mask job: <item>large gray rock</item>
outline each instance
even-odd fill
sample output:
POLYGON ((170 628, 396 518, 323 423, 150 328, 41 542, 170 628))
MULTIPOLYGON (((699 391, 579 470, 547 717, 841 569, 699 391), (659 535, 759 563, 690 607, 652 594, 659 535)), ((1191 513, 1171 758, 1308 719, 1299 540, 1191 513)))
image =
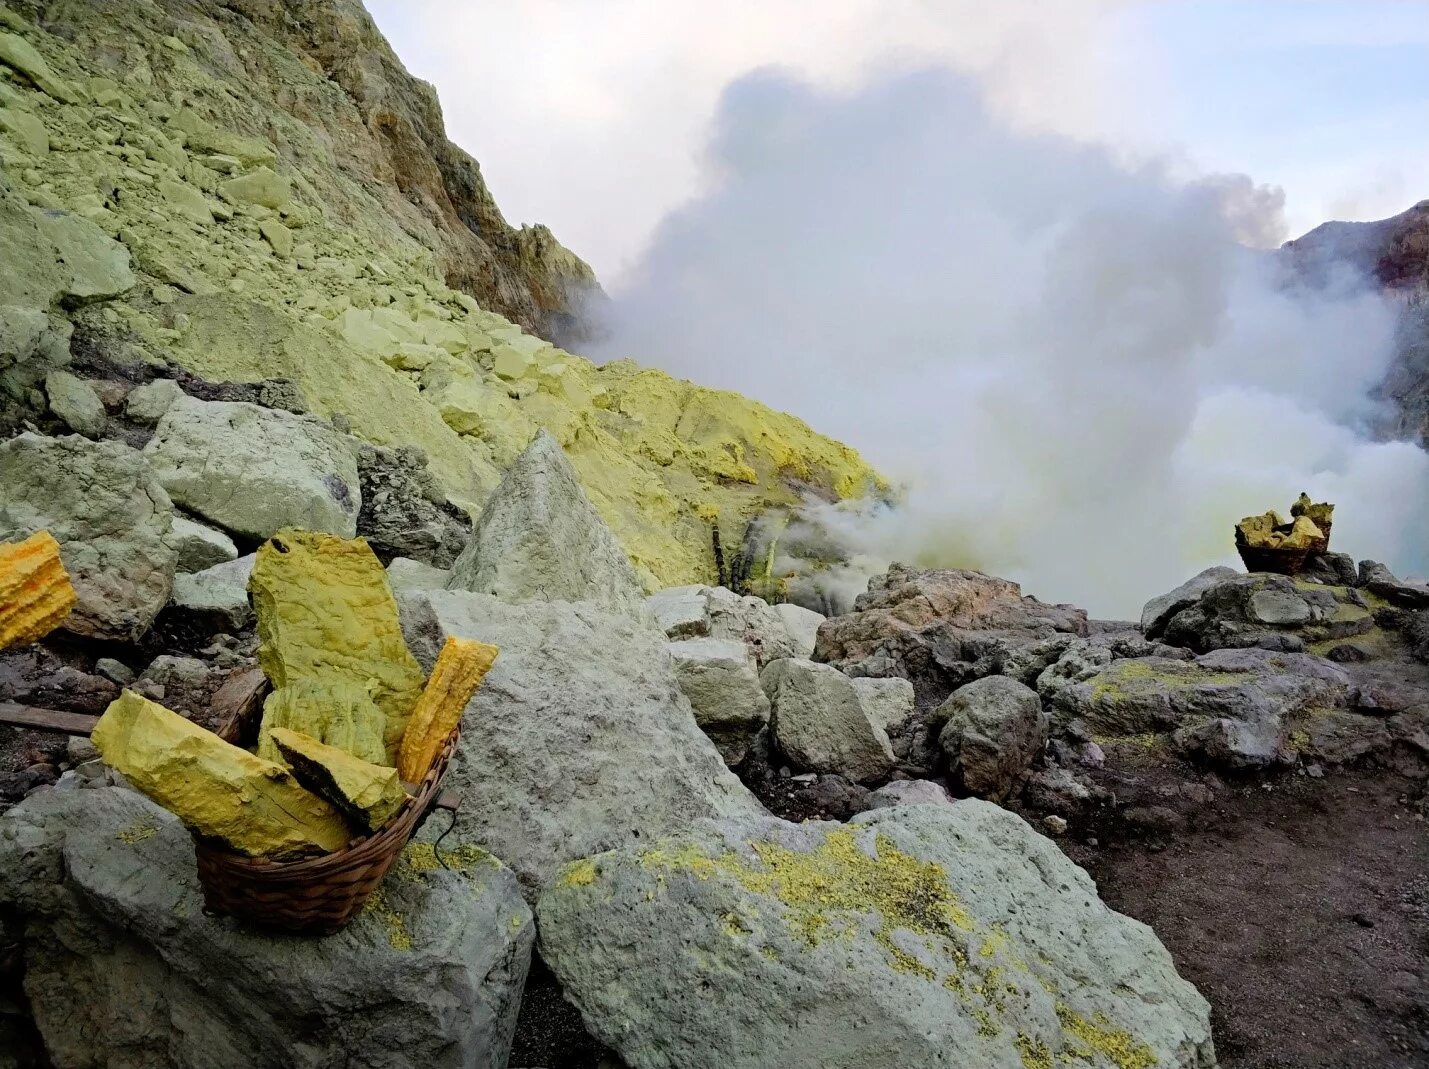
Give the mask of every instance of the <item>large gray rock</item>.
POLYGON ((761 682, 771 704, 771 732, 779 749, 797 768, 823 773, 836 773, 861 783, 886 779, 896 762, 886 731, 873 720, 850 679, 831 667, 800 659, 788 658, 772 661, 761 673, 761 682))
POLYGON ((737 765, 744 759, 754 738, 769 721, 770 703, 762 688, 755 661, 743 643, 730 639, 694 638, 668 644, 678 682, 693 710, 696 721, 713 742, 728 765, 737 765))
POLYGON ((169 542, 173 505, 142 454, 116 441, 94 442, 76 435, 51 439, 28 432, 0 444, 0 540, 18 540, 44 528, 60 543, 62 558, 79 600, 63 626, 73 633, 97 639, 135 640, 142 636, 169 597, 177 557, 169 542))
POLYGON ((895 780, 869 794, 867 800, 867 809, 891 808, 897 806, 927 804, 950 805, 954 802, 944 787, 935 781, 919 780, 895 780))
POLYGON ((454 562, 448 588, 490 594, 510 603, 545 601, 591 602, 642 621, 648 620, 641 585, 621 546, 585 494, 558 442, 543 429, 515 462, 487 502, 466 547, 454 562))
POLYGON ((37 213, 42 231, 56 248, 59 260, 68 276, 65 287, 67 304, 81 304, 112 299, 129 291, 137 282, 130 265, 130 252, 124 245, 114 240, 92 221, 72 213, 60 210, 46 210, 37 213))
POLYGON ((1358 585, 1367 589, 1370 593, 1386 600, 1397 607, 1414 610, 1429 609, 1429 587, 1422 583, 1410 583, 1399 580, 1384 564, 1370 560, 1360 561, 1357 575, 1358 585))
POLYGON ((816 647, 818 627, 827 619, 823 614, 789 602, 782 602, 772 607, 783 623, 793 645, 793 656, 804 658, 811 658, 816 647))
POLYGON ((202 633, 226 632, 233 633, 253 622, 254 615, 249 599, 247 587, 256 561, 256 553, 248 555, 192 573, 180 573, 174 577, 171 599, 171 611, 178 615, 180 622, 202 633))
POLYGON ((830 664, 851 675, 903 677, 932 689, 950 689, 982 676, 1001 672, 1007 659, 1017 650, 1060 634, 1087 635, 1086 612, 1068 606, 1048 605, 1023 595, 1016 583, 971 571, 951 570, 921 571, 894 564, 885 575, 871 578, 868 591, 857 598, 854 612, 827 620, 819 629, 814 659, 830 664))
POLYGON ((1007 676, 991 676, 969 683, 953 693, 936 713, 936 719, 946 721, 938 741, 953 774, 970 793, 999 802, 1012 794, 1021 777, 1046 746, 1049 722, 1037 692, 1007 676))
POLYGON ((170 542, 176 550, 178 571, 186 573, 198 572, 211 567, 235 560, 238 556, 237 549, 231 538, 223 532, 177 513, 173 519, 170 542))
POLYGON ((880 727, 887 733, 895 732, 907 722, 914 712, 915 694, 912 684, 903 678, 853 677, 851 681, 871 722, 880 727))
POLYGON ((449 568, 468 542, 472 527, 470 518, 460 509, 449 503, 434 474, 429 470, 427 456, 417 447, 383 448, 362 443, 357 454, 362 502, 357 529, 383 561, 402 556, 444 569, 449 568))
POLYGON ((183 396, 183 391, 172 379, 156 379, 150 382, 137 386, 127 395, 125 403, 125 413, 128 418, 144 425, 156 425, 177 399, 183 396))
POLYGON ((498 645, 502 653, 467 708, 458 761, 446 783, 463 795, 457 826, 449 840, 478 843, 503 858, 532 893, 549 882, 563 863, 602 850, 672 832, 698 817, 757 813, 763 810, 727 768, 714 746, 701 731, 678 684, 664 638, 647 624, 590 604, 556 602, 510 605, 482 593, 444 591, 400 594, 404 628, 420 661, 435 649, 432 639, 449 633, 498 645), (438 636, 416 634, 425 622, 436 626, 438 636))
POLYGON ((46 374, 45 389, 50 410, 70 429, 87 437, 99 437, 105 429, 107 418, 104 406, 95 390, 87 382, 65 371, 55 370, 46 374))
POLYGON ((776 821, 702 822, 677 837, 591 858, 567 868, 538 904, 542 952, 593 1033, 634 1069, 770 1069, 789 1066, 871 1069, 1038 1069, 1058 1065, 1215 1069, 1208 1004, 1177 972, 1151 929, 1106 908, 1089 876, 1019 818, 991 804, 967 799, 953 805, 904 805, 862 813, 849 825, 776 821))
MULTIPOLYGON (((1095 734, 1109 738, 1168 733, 1177 747, 1231 768, 1256 768, 1294 760, 1293 737, 1306 721, 1353 705, 1358 691, 1346 673, 1328 661, 1307 654, 1274 652, 1258 649, 1219 650, 1188 660, 1153 657, 1106 660, 1098 665, 1083 657, 1078 671, 1061 673, 1055 685, 1043 686, 1059 720, 1080 719, 1095 734)), ((1048 683, 1062 664, 1045 671, 1041 685, 1048 683)))
POLYGON ((354 537, 360 504, 358 472, 353 452, 342 436, 321 420, 243 402, 205 402, 186 396, 175 399, 162 416, 154 436, 145 449, 159 479, 176 503, 226 530, 254 539, 266 538, 287 526, 354 537))
POLYGON ((1230 567, 1216 566, 1204 570, 1174 589, 1147 602, 1142 611, 1140 623, 1143 633, 1148 639, 1159 638, 1171 616, 1197 602, 1205 591, 1225 580, 1239 577, 1240 573, 1230 567))
POLYGON ((672 639, 703 637, 738 641, 745 644, 761 669, 773 660, 806 655, 798 653, 805 640, 791 633, 779 609, 752 595, 740 595, 724 587, 697 586, 668 588, 651 596, 645 600, 658 625, 672 639))
POLYGON ((1299 651, 1310 643, 1347 638, 1370 631, 1375 621, 1358 590, 1315 583, 1264 573, 1225 576, 1207 585, 1195 601, 1170 615, 1164 624, 1164 642, 1201 652, 1218 649, 1259 647, 1272 650, 1299 651))
POLYGON ((334 1066, 505 1067, 535 929, 512 874, 488 855, 465 851, 449 873, 421 849, 410 849, 385 880, 372 904, 341 933, 321 939, 264 933, 236 921, 205 916, 190 836, 172 815, 129 790, 111 788, 41 792, 0 818, 0 908, 22 920, 26 994, 55 1069, 298 1069, 329 1069, 334 1066))

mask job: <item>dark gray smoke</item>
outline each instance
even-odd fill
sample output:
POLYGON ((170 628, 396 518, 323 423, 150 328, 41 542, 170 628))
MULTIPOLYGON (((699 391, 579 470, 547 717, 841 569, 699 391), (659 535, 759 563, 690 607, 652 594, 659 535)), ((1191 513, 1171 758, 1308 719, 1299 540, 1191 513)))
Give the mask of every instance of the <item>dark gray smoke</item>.
POLYGON ((772 71, 751 74, 726 90, 708 147, 709 192, 665 218, 635 272, 615 289, 607 357, 632 355, 707 384, 735 389, 795 413, 853 445, 905 489, 898 509, 816 507, 803 516, 854 559, 849 583, 892 560, 979 568, 1018 579, 1041 597, 1075 601, 1102 615, 1132 616, 1144 600, 1213 562, 1233 560, 1230 527, 1242 515, 1288 505, 1300 490, 1337 502, 1336 547, 1419 570, 1429 457, 1411 444, 1372 442, 1361 430, 1376 414, 1368 396, 1391 358, 1394 311, 1350 274, 1314 294, 1285 286, 1278 261, 1264 249, 1281 239, 1281 194, 1237 175, 1180 181, 1159 161, 1127 161, 1104 147, 1010 131, 989 116, 973 84, 945 71, 927 71, 833 96, 772 71))

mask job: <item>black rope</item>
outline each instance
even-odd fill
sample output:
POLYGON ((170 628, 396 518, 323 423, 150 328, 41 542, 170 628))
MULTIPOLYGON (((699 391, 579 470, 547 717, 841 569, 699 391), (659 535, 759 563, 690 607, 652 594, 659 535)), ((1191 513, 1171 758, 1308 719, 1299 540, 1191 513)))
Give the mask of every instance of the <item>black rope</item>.
POLYGON ((458 817, 456 810, 450 810, 451 822, 446 830, 438 838, 433 845, 434 854, 438 862, 448 871, 453 871, 443 858, 440 849, 441 842, 453 831, 456 825, 458 817))

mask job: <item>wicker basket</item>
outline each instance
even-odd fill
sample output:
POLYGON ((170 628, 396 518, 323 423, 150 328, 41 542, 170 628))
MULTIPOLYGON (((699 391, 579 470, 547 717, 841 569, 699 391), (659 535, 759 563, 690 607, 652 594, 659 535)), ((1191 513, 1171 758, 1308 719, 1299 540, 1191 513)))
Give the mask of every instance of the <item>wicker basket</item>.
POLYGON ((1237 549, 1248 572, 1267 572, 1291 576, 1299 575, 1312 552, 1310 548, 1291 549, 1287 548, 1252 547, 1237 541, 1237 549))
POLYGON ((1314 540, 1311 544, 1309 552, 1311 556, 1323 554, 1328 551, 1333 522, 1321 522, 1317 524, 1322 533, 1321 538, 1314 540))
MULTIPOLYGON (((373 835, 353 840, 346 847, 325 855, 289 862, 244 857, 195 836, 197 869, 207 913, 232 916, 257 925, 305 934, 324 935, 339 931, 358 913, 437 802, 439 789, 460 735, 459 727, 447 737, 426 776, 398 814, 373 835)), ((245 717, 243 722, 226 724, 218 734, 238 744, 257 727, 245 717)))

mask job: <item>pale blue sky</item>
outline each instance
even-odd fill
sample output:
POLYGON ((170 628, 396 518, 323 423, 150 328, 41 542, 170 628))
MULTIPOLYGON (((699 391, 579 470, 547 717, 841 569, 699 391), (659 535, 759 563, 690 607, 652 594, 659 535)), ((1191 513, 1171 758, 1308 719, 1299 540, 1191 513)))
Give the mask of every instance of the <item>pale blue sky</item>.
POLYGON ((438 86, 451 135, 480 160, 498 201, 513 222, 546 222, 610 282, 633 261, 661 216, 699 190, 701 150, 721 89, 736 77, 763 65, 789 66, 822 84, 849 90, 881 72, 937 62, 974 75, 1009 122, 1112 144, 1133 157, 1168 154, 1188 173, 1235 170, 1285 190, 1288 237, 1328 217, 1376 219, 1429 196, 1429 0, 999 0, 826 0, 817 6, 793 0, 734 0, 718 5, 660 0, 511 0, 498 6, 454 0, 368 0, 369 8, 410 70, 438 86))

